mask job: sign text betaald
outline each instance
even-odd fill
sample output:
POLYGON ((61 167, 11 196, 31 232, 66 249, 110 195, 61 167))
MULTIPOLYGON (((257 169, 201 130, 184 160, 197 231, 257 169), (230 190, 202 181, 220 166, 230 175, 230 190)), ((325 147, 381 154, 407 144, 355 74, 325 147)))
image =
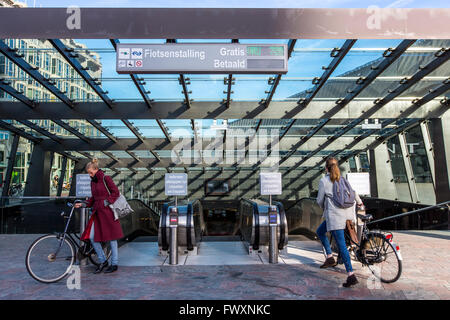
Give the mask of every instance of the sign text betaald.
POLYGON ((221 43, 194 44, 190 43, 146 44, 131 44, 121 43, 117 45, 116 68, 118 73, 186 73, 226 73, 243 73, 278 74, 287 72, 287 44, 257 44, 221 43))

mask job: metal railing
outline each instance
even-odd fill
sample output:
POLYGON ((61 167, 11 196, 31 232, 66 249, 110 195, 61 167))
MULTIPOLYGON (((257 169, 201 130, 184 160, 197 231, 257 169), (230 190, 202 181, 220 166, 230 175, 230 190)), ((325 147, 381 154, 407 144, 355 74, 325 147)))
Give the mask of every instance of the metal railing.
POLYGON ((450 209, 450 201, 445 201, 445 202, 419 209, 403 213, 387 217, 372 221, 371 221, 367 223, 368 225, 394 219, 399 218, 410 215, 430 210, 430 209, 447 207, 449 211, 450 209))

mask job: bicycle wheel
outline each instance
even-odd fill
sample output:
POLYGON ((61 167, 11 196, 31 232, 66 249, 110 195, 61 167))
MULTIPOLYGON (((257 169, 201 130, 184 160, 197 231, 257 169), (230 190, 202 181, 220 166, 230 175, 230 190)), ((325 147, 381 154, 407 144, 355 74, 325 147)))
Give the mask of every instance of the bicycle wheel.
POLYGON ((62 239, 58 235, 50 234, 41 237, 34 241, 27 251, 25 262, 27 270, 32 277, 36 280, 45 283, 51 283, 59 281, 67 275, 71 269, 75 261, 75 250, 72 243, 66 238, 62 239))
MULTIPOLYGON (((90 262, 96 266, 100 266, 100 262, 96 253, 92 245, 88 255, 90 262)), ((102 242, 102 247, 106 258, 109 259, 111 255, 111 249, 109 244, 103 243, 102 242)))
POLYGON ((364 259, 372 273, 384 283, 392 283, 398 280, 402 271, 402 262, 396 250, 393 245, 383 234, 377 233, 369 233, 361 245, 361 249, 364 259))

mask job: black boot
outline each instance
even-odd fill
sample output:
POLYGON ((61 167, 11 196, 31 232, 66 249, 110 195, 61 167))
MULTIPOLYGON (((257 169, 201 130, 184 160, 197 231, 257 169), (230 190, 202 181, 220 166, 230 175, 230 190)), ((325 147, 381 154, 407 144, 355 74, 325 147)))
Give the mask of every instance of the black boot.
POLYGON ((107 260, 106 262, 105 260, 105 262, 100 264, 94 272, 94 274, 97 274, 103 271, 103 269, 109 265, 107 260))
POLYGON ((118 266, 116 265, 111 265, 103 272, 106 273, 110 273, 114 272, 118 270, 118 266))
POLYGON ((350 276, 349 275, 346 282, 344 284, 343 282, 343 287, 349 288, 350 287, 357 284, 358 282, 358 281, 355 275, 354 274, 350 276))

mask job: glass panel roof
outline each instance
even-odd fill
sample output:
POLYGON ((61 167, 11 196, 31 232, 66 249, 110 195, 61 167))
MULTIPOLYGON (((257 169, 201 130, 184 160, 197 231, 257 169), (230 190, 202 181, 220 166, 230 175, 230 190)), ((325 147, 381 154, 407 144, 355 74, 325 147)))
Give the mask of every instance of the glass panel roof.
MULTIPOLYGON (((313 87, 311 80, 322 75, 326 66, 332 61, 331 51, 342 46, 346 39, 298 39, 289 62, 287 74, 283 75, 273 97, 274 101, 295 100, 306 95, 306 90, 313 87)), ((108 97, 117 101, 142 101, 142 97, 129 75, 119 75, 115 70, 115 51, 109 39, 71 39, 62 41, 66 46, 72 48, 79 62, 107 93, 108 97)), ((18 49, 17 54, 24 54, 23 59, 33 66, 71 99, 76 102, 91 101, 102 101, 92 89, 51 45, 49 41, 34 39, 6 39, 8 46, 18 49)), ((383 58, 382 53, 389 48, 395 48, 402 40, 386 40, 358 39, 349 52, 342 60, 327 82, 316 95, 315 99, 335 99, 342 98, 355 86, 356 78, 367 76, 371 71, 371 67, 378 65, 383 58)), ((381 98, 387 94, 387 88, 394 86, 397 80, 413 75, 419 67, 425 65, 434 59, 436 50, 450 47, 450 40, 418 40, 396 61, 360 94, 357 98, 381 98), (391 83, 386 82, 390 77, 391 83)), ((0 55, 0 77, 28 97, 39 102, 47 101, 54 102, 59 101, 50 91, 46 89, 8 59, 0 55)), ((155 101, 176 101, 181 102, 185 99, 177 74, 151 74, 136 76, 144 82, 143 86, 149 93, 149 97, 155 101)), ((223 82, 226 75, 187 75, 189 98, 195 101, 222 101, 226 96, 227 85, 223 82)), ((233 75, 234 81, 231 97, 232 101, 259 101, 267 97, 267 92, 271 87, 267 80, 275 75, 233 75)), ((419 82, 427 81, 429 77, 440 77, 435 81, 440 81, 449 75, 450 62, 449 61, 419 82)), ((232 39, 179 39, 178 43, 230 43, 232 39)), ((288 39, 240 39, 239 43, 288 43, 288 39)), ((417 97, 429 88, 430 83, 418 85, 403 96, 417 97)), ((119 39, 123 43, 165 43, 165 39, 119 39)), ((9 94, 2 93, 0 99, 13 99, 9 94)))

